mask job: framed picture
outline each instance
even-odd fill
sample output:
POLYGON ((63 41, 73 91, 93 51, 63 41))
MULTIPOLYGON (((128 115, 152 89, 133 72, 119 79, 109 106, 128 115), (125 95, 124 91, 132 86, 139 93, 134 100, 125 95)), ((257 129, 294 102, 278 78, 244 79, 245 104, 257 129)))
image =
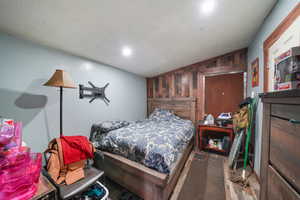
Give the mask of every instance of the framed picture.
POLYGON ((288 15, 276 28, 266 39, 263 44, 264 59, 263 74, 264 77, 262 81, 264 88, 264 92, 276 91, 275 84, 276 79, 274 77, 276 62, 276 58, 288 50, 294 47, 299 46, 299 37, 300 31, 299 27, 300 19, 300 4, 298 4, 288 15))
POLYGON ((252 77, 252 87, 256 87, 259 86, 259 59, 257 58, 251 63, 252 77))

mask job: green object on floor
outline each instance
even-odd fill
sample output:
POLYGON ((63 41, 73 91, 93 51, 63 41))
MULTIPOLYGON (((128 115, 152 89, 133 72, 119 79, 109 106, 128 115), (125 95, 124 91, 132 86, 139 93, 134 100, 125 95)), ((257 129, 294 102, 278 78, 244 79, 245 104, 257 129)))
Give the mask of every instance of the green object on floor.
POLYGON ((256 108, 258 100, 258 97, 257 97, 253 99, 251 104, 248 105, 249 120, 249 124, 247 128, 246 144, 245 151, 244 160, 243 171, 242 175, 243 179, 247 178, 245 176, 246 170, 248 159, 249 149, 249 145, 251 137, 252 129, 254 121, 254 111, 256 108))

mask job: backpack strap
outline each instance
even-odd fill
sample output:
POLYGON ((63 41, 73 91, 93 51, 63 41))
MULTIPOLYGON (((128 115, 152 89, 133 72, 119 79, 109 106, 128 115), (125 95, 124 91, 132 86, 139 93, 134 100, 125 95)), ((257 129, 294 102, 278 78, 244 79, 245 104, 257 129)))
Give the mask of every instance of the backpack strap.
POLYGON ((60 176, 58 180, 58 182, 59 184, 65 181, 65 179, 67 172, 67 167, 64 163, 63 155, 63 151, 60 138, 56 138, 56 141, 58 149, 58 154, 60 162, 60 176))
POLYGON ((48 173, 53 180, 54 181, 59 184, 58 181, 58 180, 60 176, 60 167, 61 169, 60 162, 58 152, 58 148, 56 139, 53 139, 53 140, 49 142, 48 147, 45 151, 44 153, 47 166, 47 169, 48 173), (50 157, 48 158, 46 158, 46 154, 49 153, 50 153, 50 157))

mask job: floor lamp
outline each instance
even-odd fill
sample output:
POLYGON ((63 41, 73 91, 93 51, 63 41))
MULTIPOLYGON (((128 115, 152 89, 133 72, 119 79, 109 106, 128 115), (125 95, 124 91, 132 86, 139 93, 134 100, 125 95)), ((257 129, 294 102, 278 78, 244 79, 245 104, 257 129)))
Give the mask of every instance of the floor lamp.
POLYGON ((54 74, 52 76, 44 85, 45 86, 55 87, 59 87, 60 89, 60 136, 64 135, 63 134, 63 114, 62 110, 63 104, 63 88, 76 88, 76 86, 69 75, 69 74, 62 70, 56 70, 54 74))

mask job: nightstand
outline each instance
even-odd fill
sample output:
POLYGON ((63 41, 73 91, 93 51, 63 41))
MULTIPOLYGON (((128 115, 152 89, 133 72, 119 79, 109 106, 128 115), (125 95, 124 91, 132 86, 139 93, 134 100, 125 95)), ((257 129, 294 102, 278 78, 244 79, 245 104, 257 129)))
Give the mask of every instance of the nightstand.
POLYGON ((210 151, 228 155, 234 138, 234 133, 233 129, 231 125, 224 127, 225 126, 209 125, 205 125, 201 123, 197 125, 196 139, 196 143, 195 147, 198 152, 202 150, 210 151))
POLYGON ((32 200, 56 200, 56 189, 45 176, 41 174, 39 180, 38 190, 37 191, 35 195, 30 199, 32 200))

